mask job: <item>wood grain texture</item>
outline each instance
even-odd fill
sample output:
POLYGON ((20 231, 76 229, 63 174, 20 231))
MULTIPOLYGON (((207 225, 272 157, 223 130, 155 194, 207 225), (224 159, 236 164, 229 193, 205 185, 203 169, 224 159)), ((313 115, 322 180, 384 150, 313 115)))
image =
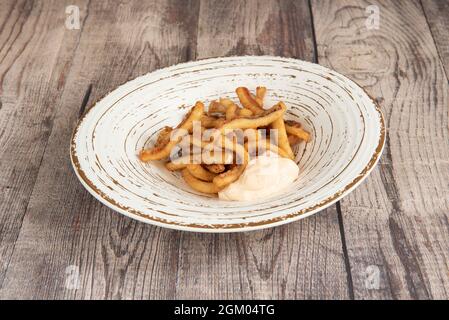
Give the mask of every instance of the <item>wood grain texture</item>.
POLYGON ((55 106, 52 129, 46 150, 25 216, 20 234, 0 294, 0 298, 90 298, 103 299, 136 298, 173 298, 175 293, 176 275, 180 234, 132 221, 104 207, 84 190, 75 176, 69 160, 68 143, 79 114, 80 105, 86 90, 91 82, 93 88, 90 101, 97 99, 123 82, 154 69, 187 60, 192 54, 191 44, 196 42, 196 2, 183 1, 121 2, 92 1, 80 11, 86 18, 80 31, 80 40, 70 71, 66 76, 65 85, 61 98, 55 106), (80 273, 79 289, 65 286, 71 271, 80 273), (75 269, 67 269, 70 265, 75 269))
POLYGON ((429 24, 432 34, 434 40, 441 60, 445 69, 446 77, 449 77, 449 39, 448 35, 449 25, 449 1, 435 0, 421 0, 421 1, 427 22, 429 24))
POLYGON ((155 69, 191 59, 225 55, 268 54, 316 60, 308 1, 202 1, 198 0, 110 1, 5 1, 0 5, 0 298, 150 299, 155 298, 352 298, 440 298, 449 299, 449 169, 448 82, 442 66, 448 71, 446 3, 438 0, 404 1, 311 0, 313 19, 317 38, 319 63, 333 68, 357 81, 380 103, 386 117, 388 129, 388 143, 380 164, 363 184, 341 202, 341 222, 334 206, 317 215, 289 225, 263 231, 240 234, 195 234, 167 230, 135 222, 108 209, 88 194, 77 180, 70 165, 68 144, 85 96, 89 98, 88 105, 125 81, 155 69), (79 5, 81 17, 81 30, 68 30, 64 27, 65 5, 79 5), (369 4, 380 6, 380 30, 366 30, 366 8, 369 4), (68 287, 66 282, 79 272, 78 289, 68 287), (380 274, 379 288, 373 278, 378 270, 380 274))
MULTIPOLYGON (((316 298, 339 299, 348 298, 348 285, 335 206, 316 216, 294 223, 272 229, 241 234, 221 235, 203 235, 183 233, 181 237, 180 260, 178 275, 177 297, 189 299, 210 298, 227 298, 231 299, 254 298, 291 299, 316 298)), ((226 55, 238 55, 263 54, 291 56, 308 60, 313 60, 313 38, 310 13, 307 1, 201 1, 198 27, 197 58, 203 58, 226 55)))
MULTIPOLYGON (((53 124, 55 105, 60 103, 66 75, 72 65, 72 58, 79 40, 79 33, 70 33, 64 27, 64 4, 59 1, 32 2, 26 1, 3 1, 0 7, 0 205, 0 289, 4 278, 33 188, 53 124)), ((78 3, 83 9, 83 2, 78 3)))
POLYGON ((408 299, 448 299, 449 295, 449 197, 449 161, 448 96, 448 82, 419 1, 312 1, 317 41, 319 63, 330 67, 352 78, 364 87, 380 104, 386 118, 387 128, 387 145, 378 167, 360 187, 341 201, 341 207, 350 266, 354 285, 355 298, 408 299), (380 29, 368 30, 364 24, 368 15, 365 10, 372 3, 380 8, 380 29), (378 286, 374 278, 378 271, 380 276, 378 286))
MULTIPOLYGON (((112 212, 88 195, 76 179, 70 167, 66 146, 79 111, 79 107, 89 83, 93 84, 91 101, 109 91, 125 80, 159 67, 190 59, 196 55, 196 33, 199 2, 176 1, 172 2, 157 1, 147 4, 137 2, 125 3, 115 6, 92 1, 85 10, 87 18, 80 31, 81 36, 60 102, 56 106, 52 131, 22 227, 0 296, 4 298, 76 298, 119 299, 138 298, 305 298, 346 298, 348 292, 335 211, 331 209, 305 222, 257 233, 234 235, 199 235, 166 230, 138 223, 112 212), (65 284, 69 266, 74 266, 80 277, 78 290, 68 289, 65 284)), ((217 54, 281 54, 312 59, 313 50, 309 10, 306 2, 254 2, 244 5, 245 12, 257 12, 256 18, 248 24, 242 15, 231 35, 239 38, 217 54), (279 19, 285 21, 275 29, 270 25, 279 19), (303 31, 301 37, 296 38, 296 27, 303 31)), ((202 2, 200 15, 205 18, 199 22, 199 28, 204 28, 216 18, 213 2, 202 2)), ((204 41, 212 36, 208 30, 217 33, 217 29, 201 29, 198 38, 198 54, 204 57, 211 55, 204 41)), ((230 19, 237 12, 221 7, 225 19, 230 19)))

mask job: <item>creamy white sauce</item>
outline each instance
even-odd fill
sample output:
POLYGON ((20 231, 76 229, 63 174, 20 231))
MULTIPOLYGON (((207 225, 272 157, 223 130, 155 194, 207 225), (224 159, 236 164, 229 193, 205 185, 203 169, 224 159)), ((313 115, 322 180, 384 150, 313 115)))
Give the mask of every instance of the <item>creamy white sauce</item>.
POLYGON ((246 201, 255 200, 271 196, 281 191, 295 181, 299 173, 299 169, 296 163, 289 159, 280 157, 272 153, 269 155, 262 155, 255 158, 250 161, 243 173, 237 181, 229 185, 218 193, 220 199, 232 201, 246 201))

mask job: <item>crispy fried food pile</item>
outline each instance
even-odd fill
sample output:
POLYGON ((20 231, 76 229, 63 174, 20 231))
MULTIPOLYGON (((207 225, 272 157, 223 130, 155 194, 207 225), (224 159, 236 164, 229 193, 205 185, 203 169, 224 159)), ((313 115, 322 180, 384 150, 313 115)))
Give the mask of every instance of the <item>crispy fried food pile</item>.
POLYGON ((169 159, 165 165, 169 171, 181 171, 184 181, 195 190, 206 194, 215 194, 239 178, 245 169, 251 155, 257 155, 267 151, 277 153, 279 156, 294 159, 292 147, 302 141, 309 142, 310 134, 302 128, 301 124, 291 120, 285 121, 284 116, 288 107, 281 101, 267 110, 263 107, 266 87, 257 87, 255 96, 246 87, 238 87, 236 91, 241 107, 228 98, 221 98, 210 103, 207 112, 203 103, 198 101, 176 128, 166 127, 161 130, 153 148, 142 150, 139 155, 140 160, 144 162, 155 160, 169 159))

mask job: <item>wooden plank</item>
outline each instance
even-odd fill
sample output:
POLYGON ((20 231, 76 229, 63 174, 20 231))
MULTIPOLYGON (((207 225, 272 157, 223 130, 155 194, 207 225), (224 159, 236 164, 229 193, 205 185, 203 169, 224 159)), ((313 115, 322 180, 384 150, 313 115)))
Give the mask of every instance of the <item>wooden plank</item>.
MULTIPOLYGON (((113 213, 93 199, 82 189, 71 170, 65 147, 77 117, 78 107, 88 83, 94 83, 91 101, 113 88, 120 82, 151 69, 187 59, 196 53, 192 48, 195 20, 195 3, 180 2, 170 4, 157 2, 147 5, 132 3, 115 12, 112 5, 93 3, 89 6, 88 15, 73 66, 77 66, 67 77, 67 85, 60 103, 47 149, 11 264, 0 297, 17 298, 154 298, 194 297, 199 288, 203 292, 202 297, 279 297, 283 298, 302 297, 347 297, 347 289, 335 211, 331 210, 318 216, 296 224, 258 233, 234 235, 194 235, 147 226, 130 220, 113 213), (71 290, 65 286, 69 265, 79 272, 79 289, 71 290), (204 252, 209 253, 209 259, 197 258, 204 252), (207 268, 199 264, 207 260, 207 268), (191 15, 184 15, 191 8, 191 15), (188 253, 193 251, 195 260, 188 253)), ((304 4, 281 2, 280 7, 272 7, 264 23, 267 33, 253 33, 261 36, 256 40, 262 44, 262 53, 283 54, 311 59, 312 46, 303 44, 311 37, 296 37, 289 29, 305 23, 295 17, 305 15, 304 4), (296 43, 291 54, 281 40, 265 36, 270 34, 270 25, 280 15, 288 24, 275 32, 296 43), (286 4, 293 5, 293 11, 288 11, 286 4), (298 49, 302 44, 309 50, 298 49)), ((252 53, 246 42, 252 33, 241 29, 234 32, 245 36, 234 53, 252 53)), ((265 2, 257 9, 266 15, 265 2)), ((258 5, 253 2, 247 10, 258 5)))
MULTIPOLYGON (((60 1, 47 1, 34 3, 22 1, 3 1, 0 7, 0 205, 0 289, 22 224, 23 219, 53 123, 53 115, 56 104, 60 103, 65 77, 72 65, 71 61, 79 39, 80 31, 67 31, 64 27, 64 4, 60 1)), ((78 0, 78 4, 82 9, 85 3, 78 0)))
POLYGON ((448 221, 449 211, 448 185, 449 177, 448 84, 419 1, 328 1, 315 0, 312 4, 317 40, 319 62, 347 75, 363 86, 379 103, 386 117, 387 131, 387 144, 379 165, 361 186, 341 201, 341 207, 353 282, 355 298, 436 299, 449 299, 449 225, 448 221), (367 30, 365 23, 368 16, 365 9, 371 4, 377 5, 380 13, 380 28, 367 30))
POLYGON ((198 1, 158 1, 130 1, 118 4, 114 1, 91 1, 87 7, 80 7, 82 15, 87 16, 81 30, 81 37, 70 71, 65 77, 66 81, 61 98, 56 104, 52 130, 35 185, 23 222, 22 228, 0 293, 0 298, 78 298, 114 299, 123 298, 173 298, 175 293, 176 273, 180 233, 149 226, 126 218, 106 208, 87 193, 76 178, 71 167, 68 152, 70 137, 78 117, 81 102, 87 88, 92 84, 91 102, 127 80, 154 69, 189 59, 194 52, 192 45, 196 40, 198 1))
POLYGON ((438 52, 441 60, 445 69, 446 75, 449 79, 449 39, 447 35, 447 31, 449 30, 449 1, 433 0, 421 0, 426 19, 430 27, 438 52))
MULTIPOLYGON (((177 297, 184 299, 217 298, 240 299, 244 298, 271 299, 333 298, 337 299, 348 298, 348 287, 336 210, 334 206, 320 214, 292 224, 262 231, 239 234, 223 235, 214 235, 183 233, 181 237, 180 259, 178 274, 177 297)), ((307 1, 217 1, 201 1, 197 50, 197 58, 232 55, 264 54, 290 56, 309 60, 313 59, 313 44, 310 12, 307 1)))

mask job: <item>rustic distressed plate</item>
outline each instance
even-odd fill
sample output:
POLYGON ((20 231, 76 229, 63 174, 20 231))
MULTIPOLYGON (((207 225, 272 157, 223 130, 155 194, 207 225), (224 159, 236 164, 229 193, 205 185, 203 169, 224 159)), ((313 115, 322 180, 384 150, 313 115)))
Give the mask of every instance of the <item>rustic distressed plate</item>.
POLYGON ((111 208, 129 217, 151 224, 176 229, 201 232, 225 232, 246 231, 276 226, 304 218, 329 206, 350 192, 367 176, 378 160, 383 148, 385 137, 384 121, 380 110, 368 95, 352 81, 336 72, 315 64, 293 59, 265 56, 244 56, 210 59, 176 65, 147 74, 122 85, 98 102, 83 116, 75 130, 71 144, 71 158, 75 171, 81 182, 92 195, 111 208), (197 193, 185 184, 178 174, 167 171, 161 162, 142 164, 136 156, 143 146, 153 142, 159 129, 179 123, 186 111, 197 100, 208 102, 218 97, 227 96, 237 101, 234 91, 237 86, 246 86, 253 90, 260 84, 268 88, 266 104, 270 106, 282 99, 289 108, 286 118, 298 120, 312 133, 312 141, 296 148, 296 161, 300 168, 300 176, 290 188, 282 193, 260 201, 248 202, 227 202, 197 193))

